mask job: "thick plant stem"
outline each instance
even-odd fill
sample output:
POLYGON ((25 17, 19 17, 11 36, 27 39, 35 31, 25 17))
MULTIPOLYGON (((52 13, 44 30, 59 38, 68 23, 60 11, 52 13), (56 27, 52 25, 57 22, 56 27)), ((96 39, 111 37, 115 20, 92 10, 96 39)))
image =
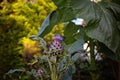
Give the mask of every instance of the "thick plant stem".
MULTIPOLYGON (((51 74, 51 80, 58 80, 58 79, 57 66, 57 61, 56 60, 58 59, 55 59, 54 63, 51 62, 49 58, 48 60, 49 66, 50 66, 51 74)), ((58 57, 53 57, 56 58, 57 58, 58 57)))
POLYGON ((92 67, 95 67, 96 66, 95 62, 96 64, 95 60, 94 47, 94 43, 92 39, 90 39, 90 52, 91 64, 92 67))
POLYGON ((91 64, 91 68, 90 66, 91 72, 90 72, 92 79, 93 80, 97 80, 97 76, 98 76, 96 73, 96 63, 95 58, 94 47, 94 43, 93 39, 90 39, 90 44, 89 42, 90 48, 90 52, 91 64))
POLYGON ((51 78, 52 76, 52 80, 58 80, 57 68, 56 65, 51 66, 53 67, 53 70, 51 78))

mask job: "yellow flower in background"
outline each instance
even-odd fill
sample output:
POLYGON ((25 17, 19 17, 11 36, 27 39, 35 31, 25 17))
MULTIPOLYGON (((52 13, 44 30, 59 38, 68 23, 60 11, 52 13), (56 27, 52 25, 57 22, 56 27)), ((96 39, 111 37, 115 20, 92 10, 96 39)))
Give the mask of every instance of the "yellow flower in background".
POLYGON ((22 55, 28 59, 32 60, 33 57, 37 55, 37 56, 41 56, 42 55, 41 50, 41 48, 38 48, 38 43, 37 42, 30 39, 26 37, 25 36, 22 40, 23 48, 23 54, 22 55))

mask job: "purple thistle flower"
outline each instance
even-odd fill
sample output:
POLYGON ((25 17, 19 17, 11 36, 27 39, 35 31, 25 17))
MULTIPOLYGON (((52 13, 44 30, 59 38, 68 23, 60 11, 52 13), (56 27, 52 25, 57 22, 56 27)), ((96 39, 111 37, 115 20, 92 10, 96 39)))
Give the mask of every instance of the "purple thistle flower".
POLYGON ((62 44, 63 38, 63 37, 59 35, 55 35, 57 36, 54 36, 54 40, 50 46, 49 49, 53 52, 51 53, 57 54, 61 54, 63 52, 64 48, 62 44))

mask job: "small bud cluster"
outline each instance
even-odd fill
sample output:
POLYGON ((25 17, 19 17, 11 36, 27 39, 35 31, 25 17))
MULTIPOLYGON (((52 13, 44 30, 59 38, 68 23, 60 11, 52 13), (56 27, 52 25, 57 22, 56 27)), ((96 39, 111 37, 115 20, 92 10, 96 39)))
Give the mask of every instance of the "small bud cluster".
POLYGON ((37 71, 37 75, 42 75, 43 74, 43 70, 42 69, 38 69, 37 71))

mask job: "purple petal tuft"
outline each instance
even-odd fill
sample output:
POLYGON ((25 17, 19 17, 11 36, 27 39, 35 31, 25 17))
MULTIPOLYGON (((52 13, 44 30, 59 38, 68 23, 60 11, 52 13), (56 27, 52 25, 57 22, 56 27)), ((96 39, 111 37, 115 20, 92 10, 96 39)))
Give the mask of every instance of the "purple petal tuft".
POLYGON ((55 35, 57 36, 54 36, 54 40, 61 40, 62 42, 63 38, 63 37, 59 35, 55 35))

